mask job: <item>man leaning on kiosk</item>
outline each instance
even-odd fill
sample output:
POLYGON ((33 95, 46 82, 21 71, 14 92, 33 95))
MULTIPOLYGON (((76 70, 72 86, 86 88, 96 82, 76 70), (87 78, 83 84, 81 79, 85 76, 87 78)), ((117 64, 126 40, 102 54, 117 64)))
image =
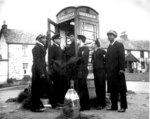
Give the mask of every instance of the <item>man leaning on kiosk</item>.
POLYGON ((117 32, 112 30, 108 31, 110 32, 107 32, 108 39, 110 42, 110 44, 107 50, 106 58, 107 76, 108 87, 108 91, 111 95, 111 104, 112 102, 111 108, 106 109, 108 110, 117 110, 120 112, 125 112, 127 108, 127 107, 126 90, 127 92, 125 77, 124 73, 125 67, 125 53, 123 44, 115 40, 117 36, 117 32), (118 110, 118 96, 120 95, 120 108, 119 110, 118 110))

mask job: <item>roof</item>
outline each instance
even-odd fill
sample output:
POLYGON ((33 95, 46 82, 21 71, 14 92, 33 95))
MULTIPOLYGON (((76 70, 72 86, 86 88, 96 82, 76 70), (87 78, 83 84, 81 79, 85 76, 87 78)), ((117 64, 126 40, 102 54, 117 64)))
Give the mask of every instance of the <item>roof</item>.
MULTIPOLYGON (((117 39, 117 41, 123 43, 124 46, 126 50, 142 50, 149 51, 150 50, 149 47, 150 41, 146 40, 129 40, 117 39)), ((109 44, 109 43, 108 39, 104 38, 106 39, 100 39, 102 49, 103 48, 108 48, 109 44)))
POLYGON ((58 16, 61 12, 65 10, 65 9, 72 8, 76 9, 81 8, 83 7, 88 8, 94 11, 95 13, 96 11, 97 16, 99 14, 96 10, 88 6, 68 6, 70 7, 66 7, 59 11, 56 16, 58 16))
POLYGON ((31 33, 20 30, 10 29, 8 29, 4 32, 3 33, 4 37, 7 43, 10 44, 35 44, 36 35, 35 35, 31 33))
POLYGON ((126 61, 139 62, 139 60, 131 53, 129 53, 125 55, 125 61, 126 61))

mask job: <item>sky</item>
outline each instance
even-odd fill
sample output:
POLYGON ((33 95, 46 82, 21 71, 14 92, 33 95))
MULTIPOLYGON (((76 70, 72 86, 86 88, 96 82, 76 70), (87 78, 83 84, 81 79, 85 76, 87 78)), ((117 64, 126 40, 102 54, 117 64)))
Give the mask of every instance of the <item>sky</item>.
POLYGON ((100 30, 100 36, 104 38, 108 36, 106 36, 107 31, 112 30, 116 30, 119 35, 120 35, 120 33, 124 31, 128 34, 128 38, 132 40, 150 40, 150 0, 0 0, 0 25, 2 25, 4 20, 5 20, 8 27, 10 29, 27 30, 25 31, 35 32, 36 34, 41 33, 46 33, 47 29, 47 18, 49 18, 56 22, 56 14, 62 9, 69 6, 78 6, 82 5, 89 6, 96 10, 99 14, 100 30))

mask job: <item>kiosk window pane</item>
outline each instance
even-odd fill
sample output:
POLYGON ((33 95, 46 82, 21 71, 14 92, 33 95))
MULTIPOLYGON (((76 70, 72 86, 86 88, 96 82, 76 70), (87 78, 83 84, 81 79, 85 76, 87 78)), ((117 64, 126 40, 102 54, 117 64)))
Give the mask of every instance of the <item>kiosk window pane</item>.
POLYGON ((51 31, 55 32, 55 26, 51 24, 50 25, 51 31))
POLYGON ((86 43, 90 44, 91 47, 94 43, 94 41, 90 39, 86 39, 86 43))
POLYGON ((84 23, 84 30, 93 31, 94 31, 94 25, 90 24, 84 23))
POLYGON ((94 32, 92 32, 84 31, 84 36, 85 34, 86 38, 93 39, 95 39, 94 32))

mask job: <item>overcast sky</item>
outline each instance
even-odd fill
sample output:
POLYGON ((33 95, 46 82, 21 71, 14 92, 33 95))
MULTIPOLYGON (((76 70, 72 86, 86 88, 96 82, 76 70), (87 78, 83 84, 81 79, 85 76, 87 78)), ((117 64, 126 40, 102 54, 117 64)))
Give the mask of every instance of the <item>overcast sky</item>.
POLYGON ((97 11, 99 12, 100 28, 100 36, 102 37, 106 37, 106 32, 111 29, 112 29, 116 30, 119 35, 122 31, 126 31, 130 39, 139 40, 150 40, 150 0, 0 0, 0 25, 2 25, 4 20, 6 20, 6 24, 7 24, 9 29, 13 29, 26 30, 38 33, 45 33, 47 30, 47 18, 49 18, 56 22, 56 14, 62 9, 68 6, 75 6, 84 5, 89 6, 93 8, 97 11))

